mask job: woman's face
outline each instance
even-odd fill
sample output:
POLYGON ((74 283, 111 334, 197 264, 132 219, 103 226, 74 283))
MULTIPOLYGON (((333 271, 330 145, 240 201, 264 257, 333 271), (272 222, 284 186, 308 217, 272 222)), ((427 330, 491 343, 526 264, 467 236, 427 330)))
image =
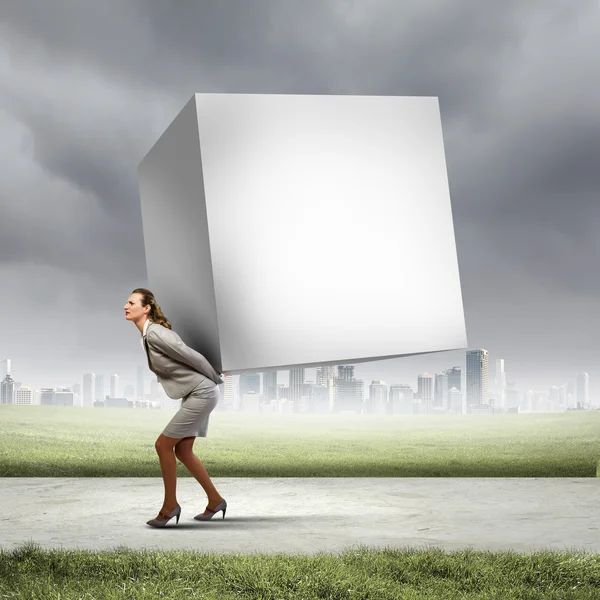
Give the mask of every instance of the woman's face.
POLYGON ((143 307, 141 303, 142 297, 140 293, 135 293, 130 296, 127 301, 124 307, 126 319, 133 321, 137 321, 145 315, 147 316, 149 312, 150 306, 143 307))

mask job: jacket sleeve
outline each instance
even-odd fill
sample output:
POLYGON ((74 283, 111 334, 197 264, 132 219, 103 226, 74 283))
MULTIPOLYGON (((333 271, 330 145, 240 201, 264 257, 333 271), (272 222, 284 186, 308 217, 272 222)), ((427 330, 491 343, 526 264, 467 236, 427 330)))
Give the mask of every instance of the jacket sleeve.
POLYGON ((218 385, 224 381, 204 356, 186 345, 176 333, 166 328, 160 335, 154 331, 149 331, 147 335, 147 340, 160 351, 173 359, 185 364, 199 372, 210 379, 218 385))

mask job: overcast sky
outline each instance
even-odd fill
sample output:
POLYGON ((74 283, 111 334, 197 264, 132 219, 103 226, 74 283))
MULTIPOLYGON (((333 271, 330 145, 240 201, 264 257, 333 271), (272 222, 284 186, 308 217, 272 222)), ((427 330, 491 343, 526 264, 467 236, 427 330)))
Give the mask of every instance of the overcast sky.
MULTIPOLYGON (((134 287, 148 286, 136 166, 194 92, 410 95, 439 96, 469 346, 489 350, 492 375, 496 358, 505 358, 508 379, 537 391, 569 381, 578 372, 589 371, 591 396, 600 395, 600 321, 600 9, 598 2, 462 0, 449 2, 228 0, 168 3, 136 0, 2 0, 0 12, 0 359, 11 358, 13 378, 38 388, 80 382, 82 372, 119 373, 124 383, 134 380, 134 366, 146 363, 137 328, 124 319, 122 307, 134 287)), ((463 351, 356 365, 356 377, 414 384, 417 374, 465 364, 463 351)), ((357 273, 368 286, 369 273, 357 273)))

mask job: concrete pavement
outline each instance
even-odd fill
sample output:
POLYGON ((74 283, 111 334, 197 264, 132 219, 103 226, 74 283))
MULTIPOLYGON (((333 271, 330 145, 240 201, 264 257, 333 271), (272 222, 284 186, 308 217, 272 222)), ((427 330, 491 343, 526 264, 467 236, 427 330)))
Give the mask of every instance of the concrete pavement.
POLYGON ((177 496, 183 511, 178 525, 174 518, 165 529, 152 528, 145 523, 156 516, 163 503, 163 483, 161 478, 0 478, 0 548, 13 549, 32 539, 45 548, 111 550, 121 546, 137 549, 192 550, 225 553, 298 553, 337 552, 357 544, 380 547, 498 550, 512 550, 524 553, 540 550, 581 550, 600 553, 600 478, 213 478, 215 485, 228 504, 225 521, 221 513, 210 522, 195 522, 193 516, 204 511, 207 497, 194 478, 178 478, 177 496))

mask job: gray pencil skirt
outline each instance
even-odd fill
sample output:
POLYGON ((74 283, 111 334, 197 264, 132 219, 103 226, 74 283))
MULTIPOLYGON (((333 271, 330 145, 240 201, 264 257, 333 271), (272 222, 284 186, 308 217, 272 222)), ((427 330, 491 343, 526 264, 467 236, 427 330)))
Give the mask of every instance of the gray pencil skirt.
POLYGON ((220 390, 216 384, 213 388, 207 387, 207 381, 203 381, 186 396, 182 398, 181 407, 169 422, 162 433, 166 436, 175 438, 194 437, 206 437, 210 414, 216 406, 220 397, 220 390))

